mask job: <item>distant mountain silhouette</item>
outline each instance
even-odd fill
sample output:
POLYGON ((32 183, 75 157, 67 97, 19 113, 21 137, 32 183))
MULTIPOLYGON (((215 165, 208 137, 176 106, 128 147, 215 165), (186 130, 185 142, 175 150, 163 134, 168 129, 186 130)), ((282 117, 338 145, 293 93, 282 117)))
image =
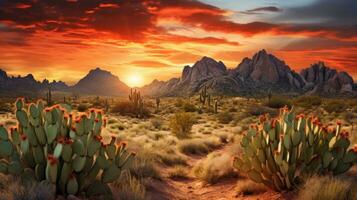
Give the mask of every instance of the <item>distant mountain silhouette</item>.
MULTIPOLYGON (((202 87, 207 86, 210 92, 217 94, 228 95, 249 95, 265 93, 270 90, 275 93, 283 94, 284 93, 332 96, 340 95, 347 96, 357 96, 357 88, 351 76, 346 72, 339 72, 326 66, 323 62, 316 63, 298 73, 294 71, 283 61, 271 54, 268 54, 264 49, 255 54, 252 58, 245 58, 233 69, 227 69, 225 65, 221 62, 208 57, 204 57, 192 66, 185 66, 180 77, 171 79, 167 81, 160 81, 156 80, 140 89, 144 95, 159 96, 169 96, 192 95, 199 91, 202 87)), ((16 96, 22 95, 35 96, 51 87, 53 91, 75 92, 81 94, 115 96, 119 96, 127 94, 130 88, 117 77, 108 71, 97 68, 92 70, 74 86, 68 86, 62 81, 57 81, 50 82, 46 79, 41 82, 35 80, 32 74, 22 77, 9 77, 6 72, 0 69, 0 94, 16 96)))
POLYGON ((83 94, 87 94, 96 95, 119 96, 128 93, 130 89, 126 84, 119 80, 119 78, 111 73, 111 72, 103 70, 99 68, 95 68, 97 69, 92 70, 83 78, 76 84, 71 88, 72 91, 83 94))
POLYGON ((222 62, 218 62, 211 58, 204 57, 191 67, 185 66, 180 78, 173 78, 166 82, 154 80, 152 83, 141 88, 144 94, 156 96, 165 96, 190 95, 199 91, 202 87, 207 86, 211 92, 219 94, 225 94, 236 95, 243 94, 266 93, 270 90, 276 93, 293 93, 298 94, 321 95, 327 96, 332 95, 356 95, 357 91, 354 88, 354 83, 352 78, 347 72, 338 72, 327 67, 321 62, 301 71, 300 74, 294 71, 283 61, 271 54, 268 54, 265 50, 261 50, 251 58, 244 58, 240 64, 235 68, 228 71, 222 62))
POLYGON ((119 80, 118 76, 115 76, 108 71, 102 70, 99 68, 91 70, 84 78, 82 78, 79 82, 73 86, 67 86, 64 82, 60 81, 56 81, 50 82, 46 79, 41 82, 35 80, 32 74, 23 77, 19 76, 15 77, 9 77, 6 72, 0 69, 0 94, 7 96, 38 96, 42 93, 46 91, 50 88, 54 91, 75 92, 81 94, 95 95, 99 95, 118 96, 123 95, 129 92, 129 87, 119 80))
POLYGON ((68 88, 68 87, 65 83, 61 81, 57 81, 49 82, 49 81, 45 79, 45 80, 41 82, 35 80, 32 74, 28 74, 28 75, 23 77, 19 76, 13 77, 15 76, 8 76, 6 72, 0 69, 0 93, 4 95, 11 96, 17 95, 17 96, 21 95, 28 96, 36 96, 43 90, 48 90, 50 87, 55 90, 63 90, 68 88))

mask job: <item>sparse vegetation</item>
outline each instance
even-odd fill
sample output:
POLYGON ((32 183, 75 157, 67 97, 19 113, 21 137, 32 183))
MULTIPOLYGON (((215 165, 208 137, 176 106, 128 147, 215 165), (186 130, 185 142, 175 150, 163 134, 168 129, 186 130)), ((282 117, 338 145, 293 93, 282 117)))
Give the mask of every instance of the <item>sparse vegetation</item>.
POLYGON ((178 113, 171 117, 170 122, 170 126, 172 133, 176 135, 179 138, 186 138, 190 135, 192 127, 194 123, 194 120, 191 114, 187 113, 178 113))
POLYGON ((122 174, 118 180, 112 184, 116 192, 114 194, 115 199, 141 200, 145 200, 145 195, 146 191, 145 187, 137 178, 133 176, 128 172, 127 171, 123 173, 122 174))
POLYGON ((187 168, 180 166, 175 166, 174 168, 170 170, 168 174, 169 178, 174 179, 185 179, 189 178, 188 172, 187 168))
POLYGON ((265 106, 272 108, 282 108, 286 106, 290 108, 291 106, 291 102, 286 98, 288 97, 281 97, 276 96, 272 97, 269 101, 265 102, 265 106))
POLYGON ((251 195, 255 195, 263 193, 267 191, 268 189, 267 187, 262 184, 259 184, 250 180, 239 180, 237 184, 236 189, 238 195, 246 196, 251 195))
POLYGON ((326 111, 330 113, 340 113, 344 111, 346 111, 348 105, 344 102, 340 100, 332 100, 330 101, 329 101, 323 106, 326 111))
POLYGON ((301 200, 352 200, 357 199, 357 191, 356 193, 357 187, 355 182, 350 181, 332 177, 319 177, 315 176, 308 179, 304 185, 299 192, 298 199, 301 200))
POLYGON ((199 162, 193 169, 195 176, 204 181, 212 184, 217 182, 221 179, 226 178, 233 178, 238 176, 237 172, 236 172, 231 164, 232 159, 230 155, 217 153, 212 153, 207 156, 207 158, 199 162))
MULTIPOLYGON (((240 145, 251 128, 250 124, 254 124, 263 119, 258 116, 268 114, 272 118, 276 118, 280 112, 279 108, 287 103, 276 103, 274 99, 283 97, 271 97, 269 106, 264 96, 249 101, 245 98, 237 97, 220 97, 218 113, 214 112, 214 102, 218 97, 206 97, 204 107, 198 95, 188 98, 166 97, 160 99, 159 106, 156 98, 145 97, 145 104, 143 108, 150 114, 139 117, 131 101, 127 97, 109 98, 92 96, 88 97, 84 96, 76 99, 66 98, 66 103, 73 105, 74 110, 68 109, 74 116, 78 112, 86 112, 93 105, 100 110, 110 109, 107 120, 107 125, 103 130, 103 141, 108 142, 112 136, 117 137, 117 145, 128 142, 128 150, 137 152, 136 159, 132 160, 130 166, 124 168, 121 176, 109 185, 114 199, 132 199, 137 200, 166 198, 180 198, 182 194, 193 199, 203 190, 207 191, 202 198, 210 197, 214 193, 214 199, 227 197, 252 196, 247 198, 275 198, 276 193, 270 188, 250 180, 250 174, 232 166, 233 154, 243 158, 246 151, 240 145), (167 197, 166 190, 170 192, 174 191, 173 196, 167 197), (172 188, 167 190, 168 182, 172 188), (186 184, 188 189, 181 187, 186 184), (188 193, 181 194, 183 190, 188 193), (87 107, 82 109, 83 105, 87 107)), ((356 131, 353 127, 356 123, 356 103, 352 100, 328 99, 312 96, 304 96, 282 101, 291 103, 297 112, 317 116, 324 122, 335 123, 337 118, 341 119, 341 130, 349 131, 351 144, 357 141, 356 131), (344 101, 347 107, 346 111, 339 109, 344 101), (333 108, 327 108, 331 103, 333 108)), ((303 182, 296 183, 286 198, 303 199, 356 199, 356 191, 354 186, 356 166, 349 171, 347 176, 329 177, 314 177, 307 180, 306 185, 318 185, 314 187, 306 187, 303 182), (330 189, 323 189, 323 185, 330 189), (310 191, 319 191, 314 193, 310 191)), ((24 184, 19 180, 10 176, 0 176, 0 199, 59 199, 63 197, 56 196, 51 185, 39 185, 36 181, 32 185, 24 184)), ((0 114, 0 123, 7 129, 16 125, 16 117, 9 113, 0 114)), ((53 102, 63 102, 63 95, 53 94, 53 102)), ((11 105, 9 111, 13 112, 13 105, 3 100, 0 104, 11 105)), ((87 198, 79 193, 77 198, 87 198)), ((329 123, 329 128, 334 126, 329 123)), ((28 111, 28 105, 24 108, 28 111)))
POLYGON ((227 124, 231 122, 233 119, 233 115, 229 112, 221 112, 223 113, 219 113, 217 116, 219 122, 223 124, 227 124))
POLYGON ((310 108, 316 106, 320 106, 322 103, 322 101, 320 97, 318 96, 301 96, 297 98, 293 101, 293 103, 294 105, 306 108, 310 108))

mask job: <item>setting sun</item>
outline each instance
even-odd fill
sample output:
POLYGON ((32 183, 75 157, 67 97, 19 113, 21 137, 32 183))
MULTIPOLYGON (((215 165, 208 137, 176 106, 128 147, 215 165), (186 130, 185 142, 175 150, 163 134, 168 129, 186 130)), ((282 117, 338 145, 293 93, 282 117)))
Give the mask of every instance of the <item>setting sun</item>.
POLYGON ((143 85, 143 77, 141 75, 137 74, 131 74, 130 76, 129 74, 125 81, 129 87, 138 87, 143 85))

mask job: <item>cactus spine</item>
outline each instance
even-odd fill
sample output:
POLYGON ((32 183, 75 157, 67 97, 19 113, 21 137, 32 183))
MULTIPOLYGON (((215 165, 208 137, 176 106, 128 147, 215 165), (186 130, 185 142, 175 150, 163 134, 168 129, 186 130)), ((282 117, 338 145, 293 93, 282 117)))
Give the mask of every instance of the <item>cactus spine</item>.
POLYGON ((334 129, 323 126, 317 118, 307 118, 301 114, 297 116, 286 108, 284 108, 277 119, 268 120, 266 116, 261 116, 259 126, 254 124, 242 139, 241 144, 243 151, 243 156, 234 158, 234 166, 249 176, 253 181, 264 184, 278 191, 287 190, 294 188, 299 177, 304 174, 320 174, 327 173, 340 174, 346 172, 353 164, 357 162, 357 145, 353 149, 349 149, 350 143, 347 132, 341 130, 341 125, 339 122, 334 129))
POLYGON ((4 127, 0 127, 0 173, 9 174, 27 179, 41 181, 45 180, 53 184, 56 188, 57 193, 66 195, 71 194, 86 193, 88 197, 92 194, 100 194, 108 197, 110 189, 107 184, 119 177, 122 168, 132 160, 134 154, 126 152, 125 144, 118 146, 115 143, 116 138, 113 138, 109 144, 104 144, 102 141, 101 131, 106 123, 101 111, 92 110, 88 115, 74 116, 72 114, 68 115, 64 109, 57 105, 52 107, 44 108, 43 104, 40 100, 37 104, 30 104, 28 110, 25 110, 23 99, 18 99, 15 104, 16 106, 16 117, 18 121, 17 127, 11 128, 9 136, 7 131, 4 127), (101 190, 97 188, 103 188, 106 190, 101 190))

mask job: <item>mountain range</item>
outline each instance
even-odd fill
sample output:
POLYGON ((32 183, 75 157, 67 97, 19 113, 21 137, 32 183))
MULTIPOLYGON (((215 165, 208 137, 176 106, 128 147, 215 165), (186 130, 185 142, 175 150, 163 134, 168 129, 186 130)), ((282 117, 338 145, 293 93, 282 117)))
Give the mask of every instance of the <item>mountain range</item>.
MULTIPOLYGON (((283 61, 271 54, 268 54, 264 49, 255 54, 252 58, 245 58, 233 69, 227 69, 224 63, 208 57, 204 57, 192 66, 184 66, 181 77, 177 78, 173 78, 167 81, 161 81, 155 80, 149 84, 139 88, 145 95, 158 96, 170 96, 191 95, 199 91, 202 87, 206 86, 213 93, 225 95, 250 95, 264 93, 271 91, 275 93, 306 94, 310 95, 333 96, 340 95, 357 96, 356 84, 348 73, 335 70, 326 66, 323 62, 319 62, 308 67, 302 70, 298 73, 293 70, 283 61)), ((57 81, 49 82, 48 80, 36 81, 32 75, 13 77, 8 76, 6 72, 0 69, 0 94, 11 95, 25 95, 34 96, 50 88, 55 91, 73 92, 81 94, 115 96, 123 95, 129 92, 130 88, 111 72, 97 68, 92 70, 83 78, 73 86, 69 86, 61 81, 57 81)))
POLYGON ((356 96, 357 91, 356 86, 351 76, 345 72, 339 72, 326 66, 323 62, 316 63, 298 73, 293 70, 283 61, 271 54, 268 54, 265 50, 261 50, 251 58, 244 58, 240 64, 234 69, 229 69, 221 62, 208 57, 204 57, 192 66, 185 66, 182 73, 181 78, 174 78, 167 81, 162 81, 154 80, 152 83, 141 88, 144 93, 149 95, 164 96, 189 95, 198 92, 202 87, 207 86, 211 92, 218 94, 233 95, 239 94, 242 95, 248 95, 271 92, 278 93, 304 94, 311 95, 331 96, 342 95, 356 96))

